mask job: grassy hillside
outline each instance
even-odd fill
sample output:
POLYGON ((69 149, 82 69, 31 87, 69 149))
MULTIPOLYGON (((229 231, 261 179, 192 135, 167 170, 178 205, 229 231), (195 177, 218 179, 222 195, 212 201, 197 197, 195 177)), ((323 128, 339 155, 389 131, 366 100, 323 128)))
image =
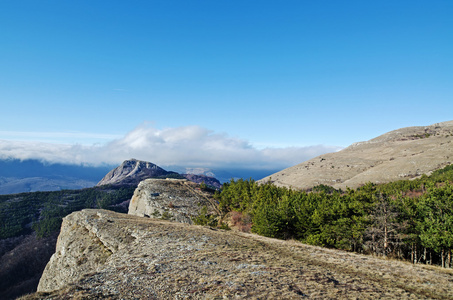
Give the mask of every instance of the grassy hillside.
POLYGON ((368 141, 355 143, 340 151, 321 155, 271 175, 259 181, 262 182, 272 181, 277 186, 299 189, 307 189, 320 184, 328 185, 338 189, 357 188, 368 182, 380 184, 405 179, 412 179, 434 171, 451 164, 453 155, 453 122, 445 122, 428 126, 403 128, 389 132, 368 141))

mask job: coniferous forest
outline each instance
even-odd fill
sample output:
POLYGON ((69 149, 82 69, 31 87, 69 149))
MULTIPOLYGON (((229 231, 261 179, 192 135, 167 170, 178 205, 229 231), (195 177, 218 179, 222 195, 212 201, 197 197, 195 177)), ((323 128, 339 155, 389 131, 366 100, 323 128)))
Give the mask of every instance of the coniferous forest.
POLYGON ((276 187, 271 183, 259 184, 253 180, 233 180, 223 185, 222 190, 215 195, 221 211, 224 215, 231 212, 241 213, 243 219, 250 223, 252 232, 269 237, 284 239, 294 239, 308 244, 411 261, 415 263, 433 264, 448 268, 452 267, 453 229, 453 164, 435 172, 430 176, 423 175, 420 179, 399 181, 378 185, 369 183, 355 190, 349 189, 345 191, 337 190, 323 185, 315 187, 309 191, 298 191, 282 187, 276 187))
POLYGON ((0 195, 0 240, 36 232, 39 237, 44 237, 60 229, 62 218, 71 213, 86 208, 102 208, 127 213, 127 208, 122 207, 121 203, 130 199, 135 189, 135 186, 104 186, 77 190, 67 190, 43 192, 32 192, 9 195, 0 195))

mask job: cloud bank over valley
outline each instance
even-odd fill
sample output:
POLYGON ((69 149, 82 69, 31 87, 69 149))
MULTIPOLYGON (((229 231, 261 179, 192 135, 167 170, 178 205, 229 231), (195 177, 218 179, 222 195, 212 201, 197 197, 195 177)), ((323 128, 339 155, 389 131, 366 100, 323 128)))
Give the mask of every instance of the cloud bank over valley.
POLYGON ((34 141, 0 140, 0 159, 37 159, 49 163, 58 163, 93 166, 106 165, 116 165, 129 158, 134 158, 151 162, 165 168, 194 168, 198 167, 219 169, 279 170, 299 163, 321 154, 337 151, 342 147, 319 145, 296 147, 268 148, 259 149, 246 140, 230 136, 224 133, 216 133, 208 129, 198 126, 188 126, 162 129, 158 129, 143 123, 124 136, 103 144, 95 144, 89 145, 62 143, 50 143, 46 141, 34 141))

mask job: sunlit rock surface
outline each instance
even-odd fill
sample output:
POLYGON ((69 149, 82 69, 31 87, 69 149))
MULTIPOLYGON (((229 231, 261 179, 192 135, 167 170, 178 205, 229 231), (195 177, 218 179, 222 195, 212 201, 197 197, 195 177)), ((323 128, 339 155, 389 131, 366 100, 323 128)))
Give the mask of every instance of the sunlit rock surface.
POLYGON ((193 223, 191 218, 198 215, 202 207, 206 206, 208 213, 215 214, 216 210, 211 194, 201 190, 198 184, 192 182, 184 179, 147 179, 140 183, 134 193, 129 205, 129 214, 143 217, 158 218, 162 218, 184 223, 192 224, 193 223))

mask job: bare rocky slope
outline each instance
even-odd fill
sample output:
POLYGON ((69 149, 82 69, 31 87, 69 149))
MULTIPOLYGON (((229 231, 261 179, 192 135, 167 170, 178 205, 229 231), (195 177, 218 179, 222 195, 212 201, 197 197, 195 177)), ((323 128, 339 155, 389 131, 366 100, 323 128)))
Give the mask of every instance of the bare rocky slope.
POLYGON ((356 188, 368 182, 379 183, 384 183, 402 179, 411 179, 426 174, 450 164, 453 160, 453 120, 428 126, 408 127, 389 132, 369 141, 356 143, 338 152, 322 155, 264 178, 260 182, 272 181, 276 185, 299 189, 308 189, 321 184, 327 185, 339 189, 356 188))
POLYGON ((259 299, 453 299, 453 271, 397 261, 388 261, 368 256, 305 245, 294 241, 283 241, 235 231, 225 231, 204 227, 116 213, 103 210, 84 210, 70 214, 64 219, 56 250, 46 268, 39 284, 38 293, 27 295, 22 299, 93 299, 97 298, 120 299, 223 299, 243 298, 259 299))

